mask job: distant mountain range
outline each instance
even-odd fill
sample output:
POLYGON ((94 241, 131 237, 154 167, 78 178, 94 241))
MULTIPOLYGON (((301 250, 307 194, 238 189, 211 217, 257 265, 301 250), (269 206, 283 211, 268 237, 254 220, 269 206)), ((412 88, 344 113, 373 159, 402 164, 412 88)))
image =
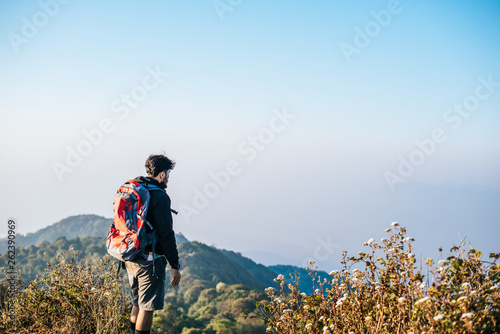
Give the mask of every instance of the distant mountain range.
MULTIPOLYGON (((221 282, 229 284, 240 284, 256 290, 261 291, 268 286, 275 286, 273 280, 279 273, 288 278, 290 273, 298 272, 301 278, 299 282, 302 290, 309 294, 313 292, 313 284, 306 270, 298 267, 286 265, 266 266, 256 263, 252 260, 234 251, 219 249, 194 241, 190 242, 181 234, 176 234, 183 278, 192 283, 203 282, 203 287, 221 282)), ((107 234, 112 219, 90 214, 84 215, 71 216, 28 235, 16 235, 17 260, 24 273, 26 278, 34 279, 36 275, 43 273, 43 261, 40 255, 46 252, 52 256, 57 252, 66 251, 71 247, 80 252, 80 257, 86 258, 90 257, 94 258, 107 256, 104 239, 107 234)), ((0 256, 0 269, 6 265, 7 260, 6 253, 0 256)), ((0 250, 7 250, 7 239, 0 239, 0 250)), ((322 277, 328 278, 328 274, 324 272, 317 272, 322 277)))

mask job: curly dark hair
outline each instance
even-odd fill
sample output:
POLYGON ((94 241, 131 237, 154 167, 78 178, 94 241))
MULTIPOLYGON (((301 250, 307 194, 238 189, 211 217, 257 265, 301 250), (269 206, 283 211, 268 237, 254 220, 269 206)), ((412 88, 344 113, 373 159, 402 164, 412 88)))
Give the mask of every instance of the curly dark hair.
POLYGON ((155 177, 160 173, 163 171, 172 170, 175 166, 175 162, 164 155, 155 155, 153 154, 148 157, 145 164, 147 174, 151 177, 155 177))

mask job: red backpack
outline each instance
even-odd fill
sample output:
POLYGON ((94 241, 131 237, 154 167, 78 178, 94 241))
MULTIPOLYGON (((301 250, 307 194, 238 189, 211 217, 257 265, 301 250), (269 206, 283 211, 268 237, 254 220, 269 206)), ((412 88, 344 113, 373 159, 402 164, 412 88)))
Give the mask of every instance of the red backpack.
POLYGON ((156 233, 152 225, 146 220, 150 198, 149 190, 155 189, 162 190, 155 186, 147 184, 141 184, 133 180, 129 180, 117 190, 114 201, 114 218, 107 236, 106 246, 109 254, 121 261, 126 261, 133 260, 142 254, 147 246, 151 245, 154 259, 154 255, 156 240, 156 233), (149 226, 149 231, 146 230, 149 226))

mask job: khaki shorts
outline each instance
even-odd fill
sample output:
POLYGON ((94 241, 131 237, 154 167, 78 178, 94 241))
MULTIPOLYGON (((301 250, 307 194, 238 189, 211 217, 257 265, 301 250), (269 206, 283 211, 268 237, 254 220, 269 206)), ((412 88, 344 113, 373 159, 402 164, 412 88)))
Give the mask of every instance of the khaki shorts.
POLYGON ((153 265, 141 259, 136 261, 125 261, 128 276, 130 285, 130 293, 132 301, 132 305, 138 307, 142 310, 147 311, 161 310, 164 306, 165 282, 166 277, 165 272, 167 260, 164 256, 155 259, 155 275, 153 275, 153 265))

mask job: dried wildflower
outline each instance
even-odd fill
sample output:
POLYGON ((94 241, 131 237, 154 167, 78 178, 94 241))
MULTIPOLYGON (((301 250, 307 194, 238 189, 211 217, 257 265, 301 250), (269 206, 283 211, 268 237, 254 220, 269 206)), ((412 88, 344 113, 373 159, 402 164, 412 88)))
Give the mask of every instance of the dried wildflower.
POLYGON ((439 314, 434 317, 432 318, 436 321, 442 320, 445 316, 443 314, 439 314))
POLYGON ((343 304, 343 303, 346 299, 346 297, 343 297, 341 298, 336 302, 336 306, 339 306, 343 304))
POLYGON ((329 274, 329 275, 333 275, 332 276, 340 273, 340 271, 338 270, 332 270, 329 274))
POLYGON ((400 297, 398 300, 399 303, 404 303, 406 300, 406 298, 404 297, 400 297))
POLYGON ((391 226, 395 227, 400 225, 396 222, 392 222, 391 225, 391 226))
POLYGON ((416 305, 418 305, 419 304, 427 301, 431 299, 430 298, 429 296, 422 298, 418 300, 415 304, 416 305))
POLYGON ((466 313, 462 314, 461 318, 470 318, 474 315, 473 312, 469 312, 471 313, 466 313))
POLYGON ((374 241, 374 239, 372 238, 368 240, 367 243, 367 244, 371 245, 374 241))

